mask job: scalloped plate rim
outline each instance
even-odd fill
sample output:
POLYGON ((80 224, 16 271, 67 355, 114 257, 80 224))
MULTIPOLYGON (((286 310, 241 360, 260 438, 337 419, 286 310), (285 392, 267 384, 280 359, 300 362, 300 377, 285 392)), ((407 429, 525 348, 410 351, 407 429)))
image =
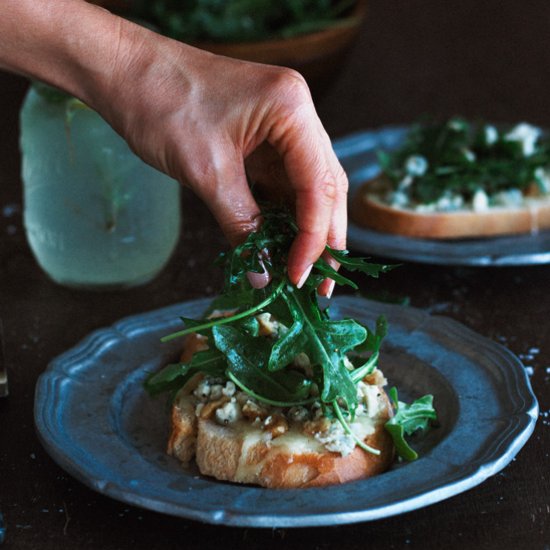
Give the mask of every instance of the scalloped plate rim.
MULTIPOLYGON (((506 466, 523 446, 533 431, 538 414, 538 405, 525 373, 516 372, 513 379, 524 385, 516 387, 524 402, 523 407, 510 417, 517 421, 512 430, 500 444, 500 452, 492 451, 481 463, 465 465, 470 471, 468 475, 459 472, 447 483, 439 484, 434 488, 375 508, 363 510, 342 509, 328 513, 301 513, 296 510, 286 513, 282 511, 276 515, 266 515, 251 509, 247 514, 224 510, 206 510, 145 495, 119 482, 123 477, 118 480, 106 479, 86 470, 69 450, 64 448, 58 434, 52 432, 52 411, 48 386, 55 377, 62 375, 67 362, 86 355, 102 339, 128 338, 128 334, 138 338, 147 333, 147 326, 169 326, 175 323, 175 312, 184 307, 204 307, 210 299, 198 299, 124 318, 110 327, 93 331, 78 344, 52 361, 37 383, 35 398, 35 422, 40 440, 50 455, 60 466, 89 487, 101 493, 130 504, 185 518, 224 525, 257 527, 292 527, 332 525, 374 520, 414 510, 440 501, 460 493, 477 485, 506 466)), ((523 368, 520 361, 505 348, 472 331, 457 321, 445 317, 432 315, 422 310, 359 299, 361 303, 385 312, 408 311, 422 319, 437 319, 472 337, 482 339, 486 344, 505 356, 518 367, 523 368)), ((345 296, 332 300, 339 308, 357 307, 358 299, 345 296)), ((238 486, 236 490, 244 494, 259 488, 238 486)), ((334 491, 345 491, 351 484, 329 488, 334 491)), ((202 480, 208 484, 220 485, 215 481, 202 480)), ((320 491, 297 489, 299 493, 320 491)), ((140 490, 147 490, 147 484, 142 484, 140 490)), ((357 483, 369 483, 365 480, 357 483)))

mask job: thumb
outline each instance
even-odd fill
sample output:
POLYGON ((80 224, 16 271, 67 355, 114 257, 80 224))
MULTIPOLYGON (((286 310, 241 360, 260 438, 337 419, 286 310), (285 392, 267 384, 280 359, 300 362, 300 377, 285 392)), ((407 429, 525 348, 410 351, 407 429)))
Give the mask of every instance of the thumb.
MULTIPOLYGON (((244 241, 249 233, 258 229, 261 224, 260 210, 250 191, 242 164, 235 163, 233 170, 227 171, 226 175, 212 187, 209 192, 203 192, 202 197, 215 217, 231 246, 235 247, 244 241)), ((248 279, 253 288, 264 288, 270 281, 270 276, 260 259, 261 264, 264 269, 263 273, 247 273, 248 279)))
POLYGON ((228 163, 214 175, 214 180, 208 185, 203 184, 196 186, 194 190, 209 208, 232 247, 236 246, 244 241, 249 233, 258 229, 261 224, 260 213, 260 208, 253 197, 249 187, 242 162, 233 161, 228 163))

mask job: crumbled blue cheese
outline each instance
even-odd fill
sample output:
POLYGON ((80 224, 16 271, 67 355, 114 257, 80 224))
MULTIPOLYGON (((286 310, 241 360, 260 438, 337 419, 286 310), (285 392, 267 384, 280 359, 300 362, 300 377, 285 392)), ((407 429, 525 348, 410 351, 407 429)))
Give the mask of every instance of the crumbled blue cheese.
POLYGON ((436 203, 432 203, 422 204, 421 203, 414 206, 414 210, 420 213, 430 213, 435 212, 437 208, 437 204, 436 203))
POLYGON ((489 206, 489 198, 486 192, 481 189, 475 190, 472 200, 472 207, 475 212, 479 212, 486 211, 489 206))
POLYGON ((449 192, 445 192, 435 203, 435 211, 451 211, 459 209, 463 204, 463 199, 461 195, 449 192))
POLYGON ((323 415, 323 411, 320 402, 316 401, 312 404, 311 409, 312 419, 316 420, 320 419, 323 415))
POLYGON ((471 150, 466 148, 462 148, 461 152, 466 161, 470 162, 471 163, 475 162, 476 158, 476 154, 471 150))
POLYGON ((236 387, 234 383, 231 381, 227 381, 225 385, 222 390, 222 394, 228 397, 232 397, 234 396, 236 391, 236 387))
POLYGON ((538 127, 525 123, 519 123, 503 137, 507 141, 518 142, 520 145, 524 156, 530 156, 534 154, 536 150, 536 142, 542 132, 538 127))
POLYGON ((424 213, 443 212, 461 210, 464 206, 464 199, 460 194, 448 192, 446 192, 436 201, 431 203, 423 204, 422 203, 414 205, 414 210, 420 213, 424 213))
POLYGON ((235 385, 230 381, 226 381, 225 386, 221 380, 209 377, 206 377, 201 381, 193 392, 194 396, 198 398, 202 401, 213 401, 219 399, 223 396, 230 397, 234 395, 236 390, 235 385))
POLYGON ((202 400, 206 400, 210 397, 211 388, 210 379, 206 378, 201 380, 196 388, 193 393, 196 397, 202 400))
POLYGON ((304 422, 309 419, 309 412, 305 407, 301 406, 295 406, 290 408, 287 414, 288 418, 293 421, 298 422, 304 422))
POLYGON ((454 118, 449 120, 447 124, 448 128, 452 130, 457 132, 461 132, 467 129, 467 123, 463 120, 459 118, 454 118))
POLYGON ((483 134, 485 143, 488 147, 494 144, 498 141, 498 131, 495 126, 489 125, 485 125, 484 127, 483 134))
POLYGON ((426 158, 420 155, 411 155, 405 160, 404 167, 407 174, 414 177, 423 176, 428 169, 428 162, 426 158))
POLYGON ((235 398, 232 398, 229 402, 218 408, 215 412, 215 417, 218 423, 225 425, 233 423, 240 419, 242 416, 241 410, 235 398))
POLYGON ((511 190, 502 191, 497 193, 492 196, 492 201, 496 206, 513 207, 521 206, 524 202, 524 198, 522 192, 518 189, 509 189, 511 190))
POLYGON ((380 397, 380 390, 378 386, 365 383, 361 381, 357 385, 357 397, 365 406, 367 415, 372 418, 378 414, 380 406, 379 395, 380 397))
POLYGON ((388 202, 394 207, 406 207, 409 203, 409 198, 407 194, 401 191, 395 191, 397 192, 390 193, 388 198, 388 202))
POLYGON ((338 422, 331 422, 329 429, 325 431, 317 433, 314 436, 318 441, 324 445, 326 449, 332 452, 337 452, 345 456, 351 453, 354 449, 356 444, 354 438, 345 432, 342 425, 338 422))

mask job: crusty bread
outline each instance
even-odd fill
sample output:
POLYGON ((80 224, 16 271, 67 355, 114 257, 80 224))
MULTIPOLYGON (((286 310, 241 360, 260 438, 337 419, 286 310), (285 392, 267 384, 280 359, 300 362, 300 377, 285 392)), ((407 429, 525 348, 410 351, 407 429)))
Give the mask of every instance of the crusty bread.
POLYGON ((366 182, 358 189, 351 208, 351 217, 356 223, 382 232, 418 238, 437 239, 453 239, 496 236, 500 235, 530 233, 535 234, 540 230, 550 228, 550 196, 526 199, 527 205, 519 207, 492 207, 482 212, 466 210, 427 213, 405 208, 397 208, 384 203, 381 198, 388 188, 387 180, 382 176, 366 182))
MULTIPOLYGON (((379 411, 375 417, 365 419, 367 435, 364 440, 367 445, 381 451, 381 455, 375 455, 357 447, 349 454, 328 451, 313 435, 304 432, 300 423, 293 423, 283 436, 276 434, 276 425, 267 430, 259 423, 245 418, 228 425, 221 425, 213 419, 215 410, 229 400, 226 396, 202 406, 200 413, 196 414, 197 398, 192 394, 204 377, 198 373, 178 392, 172 408, 171 429, 167 452, 186 464, 194 458, 201 473, 220 480, 258 485, 269 488, 318 487, 362 479, 381 473, 389 467, 394 457, 393 440, 384 428, 384 424, 394 413, 388 397, 381 387, 377 386, 380 396, 379 411)), ((208 347, 204 337, 192 333, 185 341, 181 360, 189 360, 194 353, 208 347)))
POLYGON ((263 429, 246 420, 230 425, 220 425, 211 418, 196 418, 191 396, 187 388, 175 401, 172 417, 172 433, 169 441, 168 452, 183 462, 188 462, 194 456, 201 473, 221 480, 258 485, 269 488, 319 487, 367 478, 385 471, 393 460, 393 444, 390 436, 383 427, 391 415, 391 406, 384 392, 385 408, 376 419, 373 433, 364 440, 366 444, 381 451, 380 455, 371 454, 357 447, 349 454, 345 455, 327 450, 313 437, 292 429, 273 440, 263 429))

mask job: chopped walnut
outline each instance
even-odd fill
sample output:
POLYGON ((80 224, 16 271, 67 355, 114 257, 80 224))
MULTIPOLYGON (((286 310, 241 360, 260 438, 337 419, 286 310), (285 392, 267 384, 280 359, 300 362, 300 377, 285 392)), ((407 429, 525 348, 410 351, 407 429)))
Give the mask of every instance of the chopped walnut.
POLYGON ((363 379, 366 384, 375 385, 381 387, 387 385, 387 380, 379 369, 375 369, 374 371, 363 379))
POLYGON ((289 427, 286 418, 281 414, 276 413, 267 417, 264 421, 263 426, 264 431, 269 432, 273 439, 284 434, 288 431, 289 427))
POLYGON ((303 422, 309 419, 309 412, 306 407, 300 406, 296 406, 289 409, 287 413, 288 418, 292 421, 297 422, 303 422))
POLYGON ((254 401, 249 398, 242 406, 242 413, 244 417, 250 420, 254 420, 259 419, 263 421, 269 416, 269 412, 266 408, 254 401))
POLYGON ((292 363, 292 367, 302 372, 309 377, 313 377, 313 371, 309 357, 306 353, 303 352, 294 357, 292 363))
POLYGON ((214 413, 216 409, 224 405, 231 399, 225 396, 217 400, 209 402, 205 404, 201 409, 198 415, 199 415, 201 419, 210 419, 214 413))
POLYGON ((304 427, 303 432, 307 435, 313 436, 320 433, 325 432, 330 428, 331 423, 329 419, 325 417, 323 417, 316 420, 307 421, 304 423, 304 427))
POLYGON ((534 182, 530 184, 523 190, 523 195, 526 197, 533 197, 537 198, 541 196, 541 191, 537 183, 534 182))
POLYGON ((279 322, 275 321, 272 315, 266 312, 267 313, 262 313, 256 316, 256 320, 258 321, 259 325, 259 336, 277 336, 279 328, 279 322))
POLYGON ((190 361, 194 354, 200 351, 209 349, 207 337, 196 333, 192 333, 187 336, 184 342, 180 360, 184 362, 190 361))

